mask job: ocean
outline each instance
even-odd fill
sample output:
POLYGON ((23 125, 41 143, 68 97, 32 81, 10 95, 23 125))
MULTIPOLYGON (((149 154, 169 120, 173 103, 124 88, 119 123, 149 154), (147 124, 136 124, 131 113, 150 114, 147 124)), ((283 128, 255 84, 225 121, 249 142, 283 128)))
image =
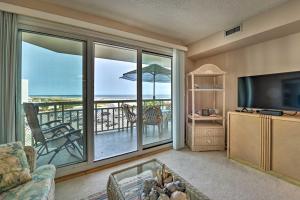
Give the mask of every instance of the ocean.
MULTIPOLYGON (((121 99, 132 100, 137 99, 136 95, 97 95, 93 98, 96 100, 123 100, 121 99)), ((79 95, 31 95, 28 97, 33 98, 46 98, 63 99, 69 99, 80 98, 83 96, 79 95)), ((172 97, 169 95, 156 95, 155 98, 158 99, 169 99, 172 97)), ((151 99, 154 97, 151 95, 143 95, 143 99, 151 99)))

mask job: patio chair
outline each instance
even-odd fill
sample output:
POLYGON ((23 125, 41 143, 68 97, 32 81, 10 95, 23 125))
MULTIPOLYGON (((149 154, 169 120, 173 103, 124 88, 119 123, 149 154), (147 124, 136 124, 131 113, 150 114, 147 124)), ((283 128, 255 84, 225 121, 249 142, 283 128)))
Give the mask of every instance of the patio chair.
POLYGON ((162 112, 159 106, 152 106, 147 108, 146 108, 143 115, 143 123, 144 131, 146 134, 147 136, 147 127, 148 125, 152 125, 153 127, 153 132, 155 132, 155 126, 159 127, 158 128, 158 133, 161 134, 162 130, 162 123, 163 119, 162 112))
POLYGON ((52 121, 42 124, 40 124, 37 116, 39 111, 38 107, 31 103, 24 103, 23 106, 24 110, 27 120, 27 122, 31 130, 34 141, 33 145, 37 150, 37 160, 41 156, 49 155, 49 154, 54 152, 49 161, 48 164, 50 164, 54 158, 61 150, 66 149, 70 155, 74 156, 80 159, 83 159, 83 153, 81 152, 83 148, 83 142, 82 137, 81 130, 76 130, 68 123, 63 123, 59 120, 52 121), (71 152, 69 148, 73 149, 79 153, 80 157, 71 152))
POLYGON ((133 130, 133 125, 137 122, 137 118, 136 114, 132 111, 132 107, 131 106, 127 104, 123 104, 122 107, 126 117, 127 121, 127 130, 129 126, 129 122, 130 123, 131 133, 133 130))

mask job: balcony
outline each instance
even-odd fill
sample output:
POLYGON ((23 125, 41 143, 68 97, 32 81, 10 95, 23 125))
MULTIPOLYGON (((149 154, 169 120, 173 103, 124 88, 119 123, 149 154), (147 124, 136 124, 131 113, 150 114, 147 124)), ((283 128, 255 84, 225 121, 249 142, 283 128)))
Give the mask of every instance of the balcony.
MULTIPOLYGON (((135 151, 137 150, 137 131, 136 124, 131 128, 122 106, 122 105, 126 104, 130 105, 130 108, 133 113, 136 113, 136 100, 102 100, 94 102, 94 160, 101 160, 135 151)), ((44 124, 48 122, 58 120, 64 123, 68 123, 76 130, 80 130, 82 134, 84 127, 82 102, 78 101, 70 101, 66 102, 36 103, 35 104, 39 109, 37 116, 40 124, 44 124)), ((162 130, 160 134, 155 126, 149 126, 143 134, 143 145, 147 145, 159 142, 171 140, 171 99, 160 99, 154 100, 150 99, 143 101, 143 106, 144 108, 155 105, 161 109, 162 113, 162 130)), ((79 162, 81 161, 79 153, 74 151, 75 156, 70 154, 67 149, 61 149, 50 163, 59 166, 79 162)), ((34 144, 31 130, 25 117, 25 144, 30 145, 34 144)), ((51 152, 49 155, 39 156, 37 165, 48 163, 53 154, 51 152)), ((84 147, 81 151, 85 152, 84 147)))

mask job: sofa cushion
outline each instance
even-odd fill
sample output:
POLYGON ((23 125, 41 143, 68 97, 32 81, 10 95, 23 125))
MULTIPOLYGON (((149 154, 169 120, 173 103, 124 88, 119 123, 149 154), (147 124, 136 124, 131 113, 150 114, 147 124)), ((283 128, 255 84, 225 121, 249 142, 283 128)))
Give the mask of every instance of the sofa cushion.
POLYGON ((50 179, 54 179, 55 177, 56 169, 54 165, 48 164, 50 165, 44 165, 37 168, 32 174, 32 179, 36 182, 41 181, 39 180, 50 179))
POLYGON ((55 167, 52 165, 45 165, 38 168, 33 172, 32 177, 32 181, 30 181, 24 184, 1 194, 0 197, 1 200, 45 200, 49 199, 49 196, 51 196, 51 190, 53 190, 54 184, 55 171, 56 171, 55 167))
POLYGON ((21 142, 15 142, 11 143, 0 145, 0 193, 1 193, 26 182, 31 180, 30 168, 21 142))

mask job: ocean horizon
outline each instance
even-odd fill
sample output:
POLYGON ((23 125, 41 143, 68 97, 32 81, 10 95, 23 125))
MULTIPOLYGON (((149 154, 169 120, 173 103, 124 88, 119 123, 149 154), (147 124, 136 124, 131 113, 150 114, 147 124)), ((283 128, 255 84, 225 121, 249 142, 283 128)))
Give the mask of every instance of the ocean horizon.
MULTIPOLYGON (((95 99, 135 99, 138 97, 135 95, 95 95, 95 99)), ((82 97, 82 95, 29 95, 30 98, 78 98, 82 97)), ((169 95, 156 95, 155 97, 158 99, 169 99, 172 97, 169 95)), ((151 95, 143 95, 143 98, 147 99, 151 99, 154 97, 151 95)))

